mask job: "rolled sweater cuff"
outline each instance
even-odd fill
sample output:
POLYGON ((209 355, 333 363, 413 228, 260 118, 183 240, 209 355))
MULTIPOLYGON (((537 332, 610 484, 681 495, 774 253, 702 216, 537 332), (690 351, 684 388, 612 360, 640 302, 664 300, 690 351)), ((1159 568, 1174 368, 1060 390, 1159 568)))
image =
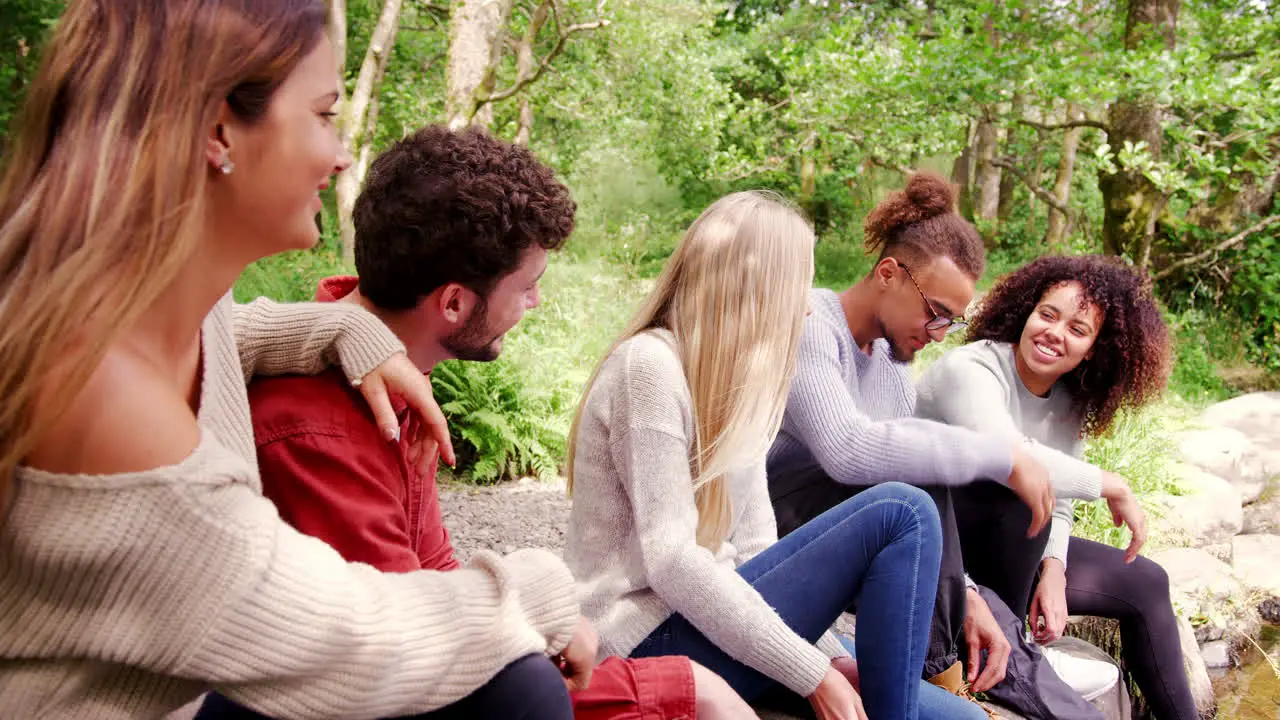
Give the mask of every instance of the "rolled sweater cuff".
MULTIPOLYGON (((574 579, 566 564, 551 552, 538 549, 528 549, 515 552, 501 560, 517 589, 521 609, 529 622, 546 640, 546 653, 553 656, 567 646, 575 631, 579 616, 574 579)), ((475 559, 482 562, 493 562, 497 557, 487 553, 475 559)))
POLYGON ((820 637, 815 645, 823 653, 830 659, 846 657, 851 657, 850 653, 836 636, 833 631, 829 630, 820 637))
POLYGON ((1067 566, 1067 556, 1072 527, 1071 523, 1059 517, 1054 517, 1051 521, 1051 525, 1047 544, 1041 559, 1055 558, 1063 564, 1064 570, 1067 566))
POLYGON ((790 631, 785 624, 779 623, 780 627, 771 629, 768 642, 758 643, 757 647, 768 648, 767 652, 745 659, 747 665, 754 667, 802 697, 809 697, 814 693, 830 668, 830 658, 827 653, 790 631))
POLYGON ((405 348, 395 334, 387 328, 376 316, 357 306, 334 303, 342 306, 346 313, 343 319, 344 331, 335 338, 333 349, 337 356, 337 360, 348 380, 354 385, 397 352, 404 352, 405 348))
POLYGON ((1092 501, 1101 498, 1102 482, 1102 470, 1096 466, 1083 461, 1068 464, 1057 472, 1053 473, 1053 482, 1055 494, 1058 498, 1092 501))

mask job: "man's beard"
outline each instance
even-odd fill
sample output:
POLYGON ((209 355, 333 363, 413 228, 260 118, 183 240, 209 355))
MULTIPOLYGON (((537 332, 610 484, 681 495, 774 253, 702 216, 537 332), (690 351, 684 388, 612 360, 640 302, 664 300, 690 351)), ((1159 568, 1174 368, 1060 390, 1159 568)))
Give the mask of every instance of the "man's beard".
POLYGON ((442 341, 442 346, 454 357, 461 360, 485 362, 496 360, 501 350, 496 346, 503 334, 492 332, 489 326, 487 300, 481 296, 465 324, 442 341))

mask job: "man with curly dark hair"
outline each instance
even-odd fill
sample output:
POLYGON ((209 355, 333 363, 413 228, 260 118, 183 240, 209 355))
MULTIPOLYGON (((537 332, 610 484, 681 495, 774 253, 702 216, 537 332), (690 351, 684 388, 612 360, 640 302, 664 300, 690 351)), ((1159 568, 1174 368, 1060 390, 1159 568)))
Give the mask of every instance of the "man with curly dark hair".
MULTIPOLYGON (((402 139, 375 160, 354 210, 357 277, 328 277, 319 284, 317 300, 359 304, 382 320, 403 342, 412 361, 426 374, 445 359, 488 361, 499 357, 504 337, 539 301, 539 283, 551 252, 563 246, 573 229, 576 206, 565 186, 528 149, 498 140, 479 128, 456 132, 429 126, 402 139)), ((258 378, 249 389, 264 494, 275 502, 283 518, 303 532, 324 539, 345 558, 392 572, 426 569, 449 571, 459 567, 441 513, 435 481, 436 458, 411 458, 399 436, 384 437, 354 392, 336 371, 313 376, 258 378)), ((750 708, 720 677, 685 658, 607 659, 597 667, 595 630, 581 619, 578 632, 555 664, 542 657, 527 657, 500 669, 482 688, 458 688, 458 701, 426 718, 562 718, 549 710, 570 689, 563 709, 581 720, 614 718, 739 717, 750 708)), ((200 720, 258 717, 214 695, 201 710, 200 720)), ((564 588, 542 587, 539 592, 561 592, 564 588)))
POLYGON ((1089 707, 1047 672, 1039 690, 1048 700, 1027 697, 1027 683, 1004 682, 1010 658, 1023 668, 1040 663, 1043 656, 1000 627, 1011 612, 966 576, 952 504, 953 496, 979 479, 992 479, 1023 508, 1020 531, 1038 535, 1047 527, 1055 495, 1094 499, 1098 489, 1087 485, 1050 485, 1048 473, 1019 444, 942 424, 913 418, 915 391, 907 365, 919 350, 965 325, 962 317, 986 264, 983 242, 976 229, 955 211, 953 187, 941 176, 921 171, 912 176, 903 190, 889 194, 865 219, 866 250, 878 258, 864 279, 840 293, 818 288, 811 293, 812 314, 806 319, 783 423, 767 459, 769 482, 780 534, 788 533, 851 496, 881 482, 898 481, 926 488, 938 504, 944 531, 943 560, 925 674, 946 688, 961 689, 966 684, 1026 713, 1068 717, 1089 707))
POLYGON ((1167 382, 1170 365, 1170 338, 1145 276, 1116 257, 1044 257, 1003 278, 986 297, 971 324, 966 346, 949 352, 922 375, 916 414, 1022 444, 1047 467, 1056 484, 1069 477, 1100 486, 1116 525, 1129 525, 1132 537, 1126 551, 1070 535, 1074 512, 1070 502, 1059 501, 1048 537, 1025 538, 1018 518, 1026 515, 1008 493, 990 483, 978 483, 956 498, 956 507, 965 565, 974 580, 994 590, 1022 618, 1028 610, 1035 639, 1046 643, 1061 636, 1069 613, 1119 619, 1125 665, 1159 720, 1189 720, 1198 716, 1184 670, 1167 574, 1155 563, 1137 555, 1146 537, 1145 517, 1125 479, 1082 460, 1083 441, 1106 432, 1121 409, 1138 407, 1157 397, 1167 382))

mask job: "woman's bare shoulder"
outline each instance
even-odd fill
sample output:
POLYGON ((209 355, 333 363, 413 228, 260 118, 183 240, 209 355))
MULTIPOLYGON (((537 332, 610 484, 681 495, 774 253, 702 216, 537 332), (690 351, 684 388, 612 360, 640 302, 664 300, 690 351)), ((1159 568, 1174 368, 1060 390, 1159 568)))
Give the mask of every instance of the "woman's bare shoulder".
POLYGON ((122 352, 109 351, 67 410, 55 420, 23 464, 52 473, 103 475, 137 472, 177 464, 191 454, 199 443, 200 434, 195 415, 181 393, 144 363, 122 352))

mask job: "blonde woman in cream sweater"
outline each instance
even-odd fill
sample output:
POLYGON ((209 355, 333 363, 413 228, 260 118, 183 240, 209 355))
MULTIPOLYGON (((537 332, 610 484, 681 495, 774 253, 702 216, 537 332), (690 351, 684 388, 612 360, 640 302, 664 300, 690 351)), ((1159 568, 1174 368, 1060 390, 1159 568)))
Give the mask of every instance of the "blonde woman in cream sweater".
MULTIPOLYGON (((321 0, 116 2, 71 1, 55 28, 0 175, 0 527, 0 706, 5 717, 112 719, 162 716, 214 687, 246 706, 279 717, 377 718, 429 711, 459 700, 525 656, 560 653, 571 682, 585 682, 596 655, 590 627, 581 623, 568 569, 549 553, 482 554, 465 571, 389 574, 345 562, 324 543, 291 530, 260 492, 245 386, 252 373, 313 372, 334 361, 364 390, 390 441, 429 443, 432 437, 402 438, 386 391, 404 395, 449 457, 448 439, 427 385, 387 329, 351 305, 234 305, 228 291, 247 264, 271 253, 314 245, 321 189, 350 162, 331 124, 339 88, 321 0)), ((567 718, 564 684, 551 668, 563 702, 546 702, 533 714, 513 706, 512 717, 567 718)))
POLYGON ((578 579, 584 613, 598 626, 603 651, 636 657, 683 653, 719 674, 749 702, 780 686, 809 700, 820 718, 916 719, 918 712, 922 668, 940 561, 940 529, 936 507, 922 490, 887 482, 840 505, 778 542, 764 471, 765 454, 781 420, 812 279, 813 232, 795 211, 767 193, 736 193, 714 203, 689 228, 641 310, 599 366, 588 387, 571 436, 570 486, 573 499, 565 558, 578 579), (837 616, 858 603, 857 665, 829 630, 837 616))

